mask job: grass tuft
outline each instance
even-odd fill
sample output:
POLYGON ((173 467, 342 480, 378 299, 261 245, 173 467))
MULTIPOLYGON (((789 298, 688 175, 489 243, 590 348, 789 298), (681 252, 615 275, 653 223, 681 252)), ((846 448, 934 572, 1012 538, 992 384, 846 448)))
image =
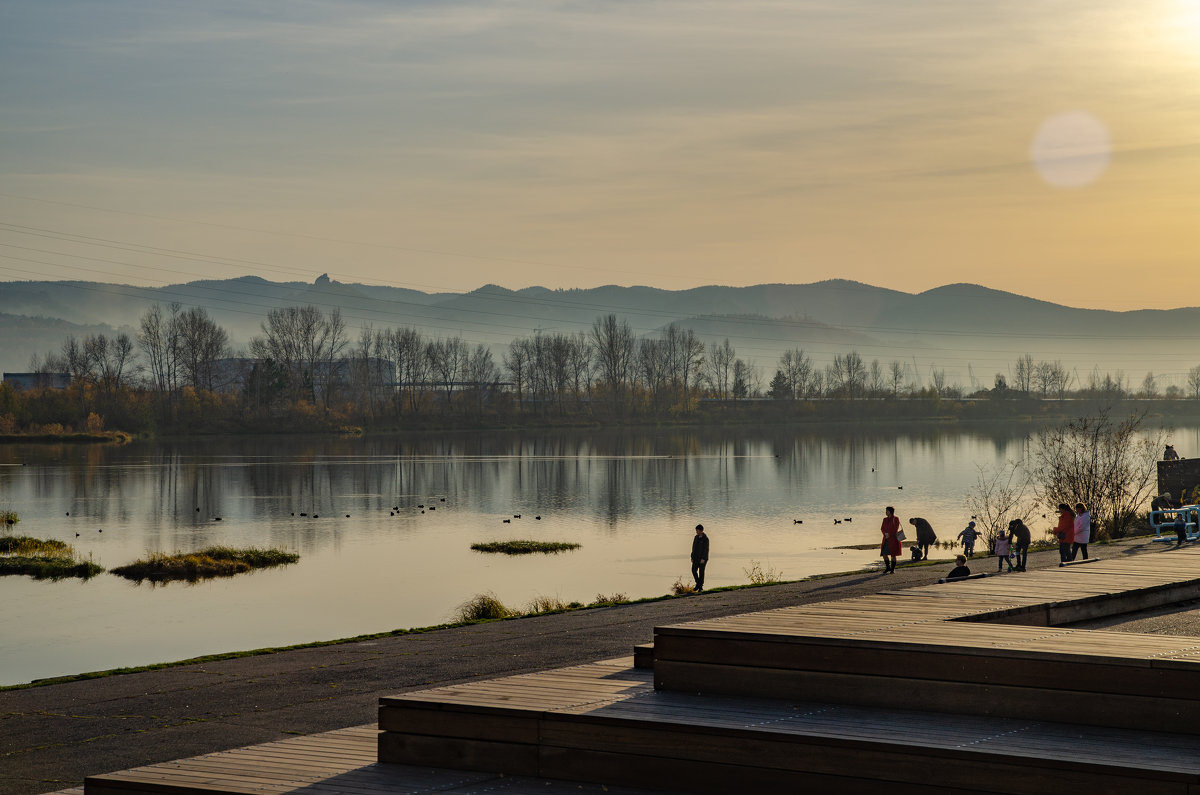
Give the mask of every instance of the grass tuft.
POLYGON ((35 555, 51 555, 60 556, 68 553, 69 545, 62 541, 53 539, 40 539, 24 536, 5 536, 0 538, 0 554, 35 555))
POLYGON ((89 560, 82 560, 73 547, 62 541, 53 539, 40 539, 23 536, 0 536, 0 575, 26 575, 39 579, 57 580, 67 578, 88 579, 103 571, 102 567, 89 560))
POLYGON ((147 558, 111 570, 115 574, 139 582, 147 580, 154 582, 180 581, 195 582, 204 579, 222 576, 230 576, 255 569, 287 565, 299 561, 299 555, 276 549, 248 548, 244 549, 216 546, 190 553, 178 553, 174 554, 154 553, 147 558))
POLYGON ((27 575, 37 579, 57 580, 67 578, 89 579, 105 570, 90 560, 86 561, 77 560, 73 554, 63 555, 13 555, 0 557, 0 575, 27 575))
POLYGON ((473 543, 471 549, 482 552, 516 555, 536 553, 555 553, 579 548, 581 544, 565 542, 544 542, 529 540, 512 540, 508 541, 473 543))
POLYGON ((679 577, 671 587, 671 593, 678 596, 695 593, 695 589, 694 586, 685 582, 682 577, 679 577))
POLYGON ((492 592, 479 594, 458 607, 456 614, 458 621, 468 622, 508 618, 517 614, 504 605, 492 592))
POLYGON ((776 570, 768 564, 767 568, 763 569, 759 561, 755 560, 750 560, 750 566, 743 570, 752 585, 760 585, 773 584, 782 581, 782 572, 776 570))
POLYGON ((570 605, 564 603, 559 599, 555 597, 543 596, 540 595, 533 598, 527 607, 525 612, 528 614, 559 612, 570 609, 570 605))
POLYGON ((608 595, 598 593, 595 600, 587 606, 590 607, 596 607, 611 606, 621 604, 625 604, 629 602, 627 595, 623 593, 615 593, 608 595))

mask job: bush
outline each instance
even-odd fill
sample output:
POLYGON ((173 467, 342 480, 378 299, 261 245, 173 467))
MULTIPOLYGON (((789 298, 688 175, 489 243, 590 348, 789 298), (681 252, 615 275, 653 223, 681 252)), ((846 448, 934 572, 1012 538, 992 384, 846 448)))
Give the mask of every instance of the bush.
POLYGON ((501 619, 513 616, 518 614, 504 605, 492 592, 477 595, 457 608, 456 615, 458 621, 466 622, 501 619))

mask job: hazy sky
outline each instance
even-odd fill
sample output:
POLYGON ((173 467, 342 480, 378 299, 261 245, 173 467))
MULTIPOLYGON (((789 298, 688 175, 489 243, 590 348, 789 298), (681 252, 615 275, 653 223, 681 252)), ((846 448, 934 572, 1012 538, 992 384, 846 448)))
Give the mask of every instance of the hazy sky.
POLYGON ((69 278, 155 284, 256 273, 270 279, 310 281, 324 271, 336 279, 459 292, 491 281, 508 287, 646 284, 667 288, 848 278, 912 292, 963 280, 1072 305, 1122 309, 1198 305, 1200 232, 1200 0, 952 0, 464 2, 0 0, 0 279, 69 278))

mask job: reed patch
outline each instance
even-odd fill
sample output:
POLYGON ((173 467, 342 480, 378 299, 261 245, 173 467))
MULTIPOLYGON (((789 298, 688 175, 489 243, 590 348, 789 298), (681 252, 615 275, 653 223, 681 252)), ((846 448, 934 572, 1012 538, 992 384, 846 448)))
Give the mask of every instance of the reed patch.
POLYGON ((0 536, 0 576, 11 575, 26 575, 38 579, 56 580, 70 578, 89 579, 105 570, 89 558, 84 560, 72 546, 62 541, 51 539, 40 539, 24 536, 0 536))
POLYGON ((189 553, 153 553, 149 557, 112 569, 112 573, 140 583, 147 580, 154 583, 173 581, 196 582, 200 580, 235 575, 256 569, 274 567, 296 563, 300 555, 276 549, 250 548, 239 549, 220 546, 215 546, 189 553))
POLYGON ((471 544, 471 550, 488 553, 498 553, 510 555, 518 555, 538 553, 549 554, 554 554, 579 548, 581 544, 568 542, 548 542, 528 540, 511 540, 507 541, 485 542, 471 544))

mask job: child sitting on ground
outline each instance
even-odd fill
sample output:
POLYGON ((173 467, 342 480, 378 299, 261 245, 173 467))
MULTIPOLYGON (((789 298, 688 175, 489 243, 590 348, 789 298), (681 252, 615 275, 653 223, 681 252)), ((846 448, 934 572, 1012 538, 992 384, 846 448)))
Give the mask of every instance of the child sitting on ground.
POLYGON ((969 568, 966 564, 967 560, 963 554, 956 557, 956 567, 947 575, 946 579, 952 579, 972 576, 969 568))
POLYGON ((1009 572, 1013 571, 1013 566, 1010 557, 1010 541, 1008 536, 1003 534, 998 536, 995 542, 994 551, 998 559, 998 573, 1002 572, 1004 564, 1007 563, 1009 572))

